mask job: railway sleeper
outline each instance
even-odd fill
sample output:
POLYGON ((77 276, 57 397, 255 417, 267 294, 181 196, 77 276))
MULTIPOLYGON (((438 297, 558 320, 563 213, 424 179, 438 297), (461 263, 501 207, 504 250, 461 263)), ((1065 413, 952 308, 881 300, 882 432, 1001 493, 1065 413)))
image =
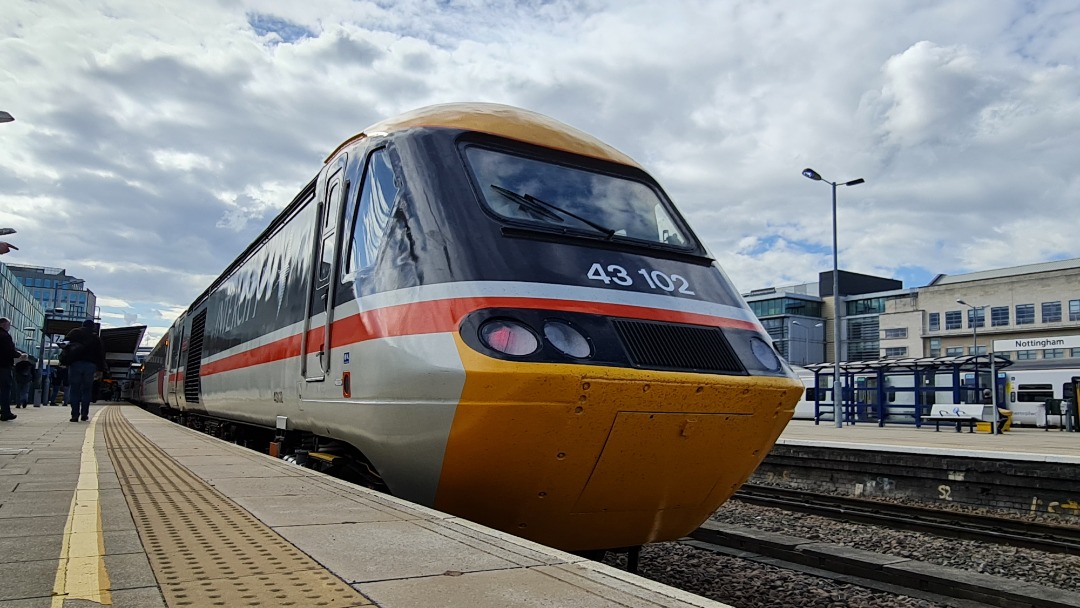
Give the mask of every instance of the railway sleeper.
POLYGON ((736 551, 736 556, 751 559, 755 556, 781 560, 795 564, 923 592, 1005 608, 1080 608, 1080 594, 1026 582, 1004 579, 1000 577, 827 543, 818 542, 780 534, 726 525, 708 521, 690 535, 687 544, 708 550, 718 547, 736 551))

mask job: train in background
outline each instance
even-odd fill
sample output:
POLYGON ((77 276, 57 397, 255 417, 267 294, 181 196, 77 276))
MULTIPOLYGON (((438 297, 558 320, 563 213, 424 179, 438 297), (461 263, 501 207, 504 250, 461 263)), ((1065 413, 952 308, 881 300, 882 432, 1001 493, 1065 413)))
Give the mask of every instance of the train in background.
MULTIPOLYGON (((1056 400, 1075 404, 1080 380, 1080 367, 1051 367, 1040 361, 1016 363, 998 371, 998 405, 1012 411, 1012 425, 1040 427, 1049 426, 1065 426, 1064 415, 1048 412, 1046 406, 1047 400, 1056 400)), ((913 394, 902 389, 911 389, 913 379, 909 374, 886 375, 886 383, 896 390, 886 396, 887 405, 902 413, 895 417, 900 421, 913 422, 913 394)), ((795 408, 793 419, 813 420, 815 413, 814 391, 815 379, 813 371, 800 367, 793 367, 794 371, 804 385, 803 394, 795 408)), ((961 373, 960 403, 982 403, 982 398, 974 388, 973 371, 961 373)), ((863 403, 876 404, 876 397, 871 394, 877 380, 869 374, 855 374, 857 389, 864 391, 860 398, 863 403)), ((989 387, 990 371, 982 371, 980 375, 979 387, 989 387)), ((821 391, 821 402, 830 402, 831 394, 827 388, 821 391)), ((831 421, 831 409, 827 409, 822 419, 831 421)), ((832 380, 830 375, 826 378, 826 384, 832 380)))
POLYGON ((343 471, 370 487, 560 549, 582 551, 630 547, 682 537, 708 518, 754 471, 789 421, 802 387, 742 298, 657 182, 631 158, 589 135, 539 114, 496 104, 449 104, 425 108, 373 125, 332 151, 319 173, 173 324, 143 365, 141 403, 183 424, 275 452, 312 467, 343 471))

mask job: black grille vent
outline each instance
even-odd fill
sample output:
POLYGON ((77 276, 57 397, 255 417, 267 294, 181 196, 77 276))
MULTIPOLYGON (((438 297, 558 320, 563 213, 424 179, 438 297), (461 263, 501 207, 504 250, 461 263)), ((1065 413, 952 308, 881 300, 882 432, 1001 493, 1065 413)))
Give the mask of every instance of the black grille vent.
POLYGON ((201 379, 200 375, 205 324, 207 313, 206 308, 193 318, 184 378, 184 393, 187 403, 198 403, 201 391, 201 379))
POLYGON ((634 365, 638 367, 686 371, 700 371, 730 373, 746 373, 721 330, 715 328, 678 324, 619 319, 612 319, 613 323, 634 365))

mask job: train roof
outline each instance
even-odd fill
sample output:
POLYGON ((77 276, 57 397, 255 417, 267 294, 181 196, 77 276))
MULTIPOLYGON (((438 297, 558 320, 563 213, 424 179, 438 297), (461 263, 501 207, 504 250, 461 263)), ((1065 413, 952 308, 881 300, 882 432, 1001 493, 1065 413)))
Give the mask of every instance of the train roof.
POLYGON ((536 145, 641 168, 634 160, 611 146, 584 132, 549 117, 530 111, 502 104, 472 102, 468 103, 449 103, 424 107, 375 123, 341 144, 327 158, 327 162, 345 147, 366 137, 372 137, 419 127, 452 128, 485 133, 536 145))

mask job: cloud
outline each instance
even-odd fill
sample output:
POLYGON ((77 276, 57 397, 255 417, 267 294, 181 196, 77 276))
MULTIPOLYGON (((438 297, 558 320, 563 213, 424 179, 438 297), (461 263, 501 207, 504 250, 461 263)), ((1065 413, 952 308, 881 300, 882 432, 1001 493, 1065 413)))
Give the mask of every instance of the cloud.
POLYGON ((1003 1, 990 10, 976 2, 850 3, 836 0, 761 2, 561 0, 508 3, 485 0, 366 2, 321 0, 317 6, 276 1, 160 3, 89 1, 68 6, 13 0, 0 23, 0 85, 15 122, 0 125, 0 223, 19 229, 11 262, 66 268, 97 293, 107 323, 146 322, 154 339, 218 275, 317 172, 336 144, 377 120, 427 104, 466 100, 503 102, 539 111, 591 133, 630 154, 654 174, 742 291, 775 283, 812 281, 832 264, 831 198, 828 186, 801 178, 801 169, 810 165, 831 181, 865 177, 866 184, 837 191, 840 266, 921 283, 936 275, 1080 255, 1080 246, 1064 227, 1080 192, 1073 151, 1080 132, 1079 13, 1062 4, 1003 1))

